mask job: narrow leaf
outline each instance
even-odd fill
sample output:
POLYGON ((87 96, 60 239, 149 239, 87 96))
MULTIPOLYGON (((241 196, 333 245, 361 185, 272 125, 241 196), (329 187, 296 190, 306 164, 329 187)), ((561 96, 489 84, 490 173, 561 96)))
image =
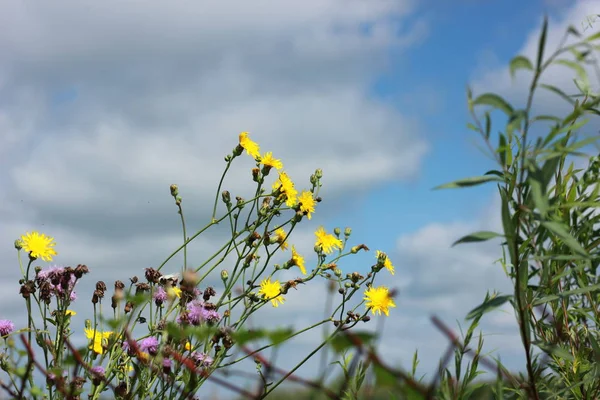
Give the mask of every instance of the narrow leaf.
POLYGON ((514 297, 511 295, 500 295, 502 296, 497 296, 483 302, 482 304, 470 311, 466 317, 467 320, 471 320, 482 316, 482 315, 500 307, 504 304, 512 299, 514 297))
POLYGON ((546 41, 547 36, 548 20, 546 15, 544 19, 542 27, 542 31, 539 39, 538 46, 537 61, 536 68, 538 71, 541 70, 543 59, 546 41))
POLYGON ((513 113, 513 109, 508 102, 506 102, 503 98, 496 94, 490 93, 484 93, 477 98, 473 102, 474 105, 488 105, 498 109, 502 111, 509 116, 513 113))
POLYGON ((573 105, 575 102, 571 97, 558 88, 552 85, 544 84, 540 84, 539 87, 546 89, 558 95, 566 101, 573 105))
POLYGON ((496 232, 486 231, 478 231, 480 232, 473 233, 465 236, 453 243, 452 246, 453 247, 458 244, 465 243, 469 243, 486 241, 498 237, 504 236, 496 232))
POLYGON ((502 182, 502 179, 491 175, 481 176, 467 178, 459 180, 449 183, 438 186, 433 189, 437 189, 458 188, 476 186, 485 183, 495 181, 502 182))
POLYGON ((518 69, 522 69, 533 70, 533 66, 530 60, 526 57, 520 55, 513 58, 510 63, 510 73, 512 78, 514 79, 515 73, 518 69))
POLYGON ((588 254, 584 248, 580 244, 568 231, 565 226, 565 225, 559 222, 549 221, 545 221, 540 224, 553 233, 557 236, 572 250, 579 255, 587 258, 588 254))

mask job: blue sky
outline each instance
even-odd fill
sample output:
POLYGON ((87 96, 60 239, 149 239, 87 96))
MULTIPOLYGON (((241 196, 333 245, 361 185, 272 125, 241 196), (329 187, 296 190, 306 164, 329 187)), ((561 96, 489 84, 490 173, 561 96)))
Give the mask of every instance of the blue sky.
MULTIPOLYGON (((301 2, 261 1, 258 5, 239 0, 228 3, 182 3, 177 8, 152 0, 143 7, 125 1, 116 13, 110 2, 84 6, 75 0, 26 6, 17 0, 7 2, 6 12, 0 14, 0 53, 12 55, 0 60, 0 182, 5 190, 0 192, 0 259, 14 260, 14 240, 25 231, 43 230, 59 242, 58 264, 88 264, 95 275, 77 288, 85 299, 97 279, 125 279, 149 266, 157 266, 180 242, 180 230, 167 186, 179 183, 191 230, 205 224, 224 157, 236 144, 239 131, 250 131, 252 138, 279 157, 300 188, 316 167, 324 170, 323 202, 293 240, 309 260, 314 242, 313 230, 319 225, 353 227, 352 244, 367 243, 372 251, 348 260, 344 271, 368 271, 376 249, 387 251, 396 266, 396 275, 382 277, 382 282, 401 291, 381 339, 392 362, 408 365, 415 349, 420 349, 422 373, 431 373, 446 342, 427 319, 433 312, 453 328, 491 289, 510 291, 510 284, 495 261, 502 254, 496 242, 450 249, 451 242, 474 230, 499 230, 494 186, 457 190, 432 190, 436 185, 485 172, 495 166, 476 146, 481 139, 467 129, 466 84, 472 84, 476 95, 489 90, 520 101, 528 78, 521 74, 513 85, 508 77, 507 62, 520 52, 532 56, 544 13, 551 15, 549 42, 552 46, 569 23, 577 25, 597 7, 591 0, 502 1, 316 0, 301 2)), ((523 366, 515 322, 506 308, 488 317, 482 325, 490 351, 498 348, 511 369, 523 366)), ((322 287, 317 284, 289 294, 286 310, 297 326, 311 322, 311 309, 322 309, 322 287)), ((8 269, 0 289, 14 294, 0 306, 0 317, 23 322, 17 290, 18 268, 8 269)), ((237 163, 225 185, 234 195, 248 193, 250 159, 237 163)), ((220 242, 222 231, 196 242, 190 250, 191 265, 198 265, 220 242)), ((284 368, 317 342, 317 333, 293 345, 284 368)), ((281 319, 279 310, 267 309, 259 316, 259 324, 276 325, 281 319)), ((539 96, 540 106, 560 109, 554 98, 539 96)), ((571 84, 567 74, 554 74, 549 79, 559 85, 571 84)), ((84 320, 88 302, 74 305, 84 320)), ((174 270, 181 266, 181 256, 167 266, 174 270)), ((312 374, 310 365, 299 373, 312 374)))

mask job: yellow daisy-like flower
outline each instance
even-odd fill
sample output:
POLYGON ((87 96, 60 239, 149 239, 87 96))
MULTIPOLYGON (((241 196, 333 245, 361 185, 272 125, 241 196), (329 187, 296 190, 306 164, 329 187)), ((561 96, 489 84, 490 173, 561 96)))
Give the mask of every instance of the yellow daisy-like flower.
POLYGON ((86 336, 89 340, 93 341, 88 348, 92 349, 96 353, 101 355, 104 352, 103 343, 106 343, 107 339, 114 333, 111 331, 103 332, 99 332, 88 328, 84 328, 84 332, 86 336))
POLYGON ((192 347, 191 343, 188 341, 186 342, 184 347, 186 351, 191 351, 192 347))
POLYGON ((265 278, 260 284, 260 289, 258 293, 264 296, 265 299, 270 299, 273 307, 278 308, 279 304, 283 304, 285 300, 284 296, 281 293, 281 285, 279 281, 271 282, 270 278, 265 278))
POLYGON ((53 238, 37 232, 36 230, 30 233, 28 231, 25 235, 21 236, 22 248, 34 258, 40 258, 47 262, 52 261, 52 256, 58 255, 54 249, 55 243, 53 238))
POLYGON ((251 156, 256 159, 260 156, 260 152, 259 145, 253 141, 248 137, 249 132, 241 132, 239 135, 239 142, 240 146, 246 150, 247 154, 251 156))
POLYGON ((364 299, 366 302, 366 307, 371 310, 374 315, 379 314, 380 316, 382 312, 387 316, 389 316, 389 307, 396 307, 392 298, 390 297, 388 288, 383 286, 377 287, 378 288, 370 286, 365 292, 364 295, 365 295, 364 299))
POLYGON ((65 313, 66 316, 75 316, 76 314, 76 312, 72 310, 67 310, 65 313))
POLYGON ((286 204, 288 207, 292 207, 296 205, 297 201, 297 190, 295 189, 293 181, 289 177, 286 172, 281 172, 277 181, 272 186, 273 190, 278 190, 286 196, 286 204))
POLYGON ((267 152, 261 159, 261 163, 265 166, 273 167, 274 168, 280 171, 283 167, 283 163, 278 159, 273 158, 272 153, 273 152, 267 152))
POLYGON ((378 260, 381 254, 385 255, 384 267, 393 275, 395 274, 395 270, 393 265, 389 257, 384 253, 378 250, 377 250, 375 255, 378 260))
POLYGON ((343 248, 343 244, 341 240, 331 234, 327 234, 323 226, 320 226, 316 232, 315 230, 315 235, 317 239, 314 246, 320 246, 325 254, 329 254, 335 250, 336 248, 340 250, 343 248))
POLYGON ((288 248, 288 244, 286 240, 285 240, 287 235, 283 228, 280 228, 275 231, 276 239, 277 241, 280 245, 281 250, 285 250, 288 248))
POLYGON ((312 216, 311 214, 315 211, 315 207, 316 203, 313 197, 312 192, 308 191, 303 191, 301 195, 299 196, 298 200, 300 204, 300 211, 306 214, 307 218, 310 220, 312 216))
POLYGON ((172 286, 167 289, 167 294, 170 299, 174 299, 175 297, 180 298, 182 293, 181 289, 177 287, 172 286))
POLYGON ((304 257, 298 254, 296 251, 294 246, 292 246, 292 263, 300 268, 301 272, 305 275, 306 274, 306 270, 304 261, 304 257))

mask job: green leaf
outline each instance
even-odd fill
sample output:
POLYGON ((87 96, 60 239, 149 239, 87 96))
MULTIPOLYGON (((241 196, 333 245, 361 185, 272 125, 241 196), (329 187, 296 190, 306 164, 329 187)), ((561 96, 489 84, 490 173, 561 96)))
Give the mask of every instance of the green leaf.
POLYGON ((267 331, 263 329, 257 329, 255 330, 241 330, 232 334, 233 338, 238 345, 242 345, 252 341, 265 338, 267 335, 267 331))
POLYGON ((492 93, 484 93, 477 98, 473 101, 473 105, 488 105, 498 109, 502 111, 509 116, 513 114, 513 109, 508 102, 506 102, 503 98, 496 94, 492 93))
POLYGON ((504 181, 495 176, 488 175, 486 176, 481 176, 466 178, 449 183, 438 186, 434 188, 434 190, 439 189, 458 188, 476 186, 485 183, 495 181, 500 182, 504 181))
POLYGON ((540 224, 560 238, 567 246, 577 254, 585 258, 590 257, 586 251, 580 244, 568 231, 564 224, 559 222, 549 221, 544 221, 540 224))
POLYGON ((555 116, 549 115, 540 115, 533 117, 531 122, 542 121, 551 121, 559 123, 561 122, 561 118, 555 116))
POLYGON ((590 342, 593 351, 595 360, 598 363, 600 363, 600 346, 594 337, 594 335, 589 332, 588 333, 588 338, 590 342))
POLYGON ((526 57, 520 55, 513 58, 510 63, 510 73, 512 78, 514 79, 515 73, 518 69, 522 69, 533 70, 533 66, 530 60, 526 57))
POLYGON ((578 63, 571 60, 563 59, 555 60, 554 63, 568 67, 575 71, 579 80, 589 89, 589 79, 587 74, 584 68, 578 63))
POLYGON ((358 332, 352 332, 353 339, 351 340, 348 334, 343 333, 337 335, 330 339, 331 347, 338 353, 342 353, 346 350, 355 346, 353 340, 358 339, 363 345, 367 345, 375 339, 376 339, 377 335, 376 333, 364 331, 358 332))
POLYGON ((486 231, 480 231, 465 236, 458 240, 453 243, 452 246, 453 247, 458 244, 465 243, 480 242, 489 240, 493 238, 500 237, 504 236, 496 232, 486 231))
POLYGON ((399 380, 389 371, 380 365, 378 364, 373 364, 373 370, 375 375, 376 381, 376 387, 386 388, 387 387, 395 387, 399 380))
POLYGON ((547 353, 549 353, 559 358, 564 360, 573 361, 574 359, 571 353, 566 349, 560 346, 555 346, 539 341, 533 341, 532 343, 547 353))
POLYGON ((549 206, 548 200, 543 192, 542 186, 540 182, 532 179, 530 182, 531 192, 533 203, 538 210, 541 215, 545 216, 548 210, 549 206))
POLYGON ((547 36, 548 20, 547 16, 545 16, 544 19, 542 27, 542 31, 539 39, 538 46, 538 48, 536 70, 540 71, 541 69, 547 36))
POLYGON ((467 128, 472 130, 476 132, 479 132, 479 130, 476 126, 471 123, 467 123, 467 128))
POLYGON ((596 33, 591 35, 584 39, 584 41, 593 41, 599 39, 600 39, 600 31, 596 33))
POLYGON ((540 84, 539 87, 546 89, 558 95, 566 101, 570 103, 571 105, 575 104, 575 101, 568 95, 558 88, 552 85, 544 84, 540 84))
POLYGON ((499 296, 493 297, 488 300, 483 302, 483 303, 472 310, 467 314, 466 319, 469 320, 475 319, 491 311, 500 307, 504 304, 512 299, 514 297, 511 295, 503 295, 499 296))
POLYGON ((282 328, 275 330, 267 333, 267 334, 271 341, 273 345, 277 345, 283 342, 292 336, 294 332, 293 329, 289 328, 282 328))
POLYGON ((570 25, 567 30, 567 32, 577 37, 581 37, 581 35, 574 26, 570 25))
POLYGON ((582 93, 586 95, 589 95, 590 93, 590 87, 589 82, 583 81, 579 79, 575 79, 573 80, 576 86, 580 91, 582 93))

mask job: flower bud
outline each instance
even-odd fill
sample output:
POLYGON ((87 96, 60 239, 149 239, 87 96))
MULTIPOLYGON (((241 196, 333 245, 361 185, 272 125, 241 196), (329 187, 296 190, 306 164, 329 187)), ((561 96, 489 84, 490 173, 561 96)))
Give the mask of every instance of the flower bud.
POLYGON ((16 239, 14 243, 15 249, 20 250, 22 249, 23 245, 23 243, 21 239, 16 239))
POLYGON ((321 170, 320 168, 315 171, 315 176, 319 179, 321 179, 323 176, 322 168, 321 170))
POLYGON ((178 186, 176 184, 172 184, 171 186, 170 184, 170 190, 171 194, 173 197, 177 197, 178 195, 178 186))
POLYGON ((342 272, 340 269, 336 268, 335 267, 334 272, 335 276, 339 278, 340 276, 341 278, 342 272))
POLYGON ((231 202, 230 192, 226 190, 222 192, 222 199, 225 204, 230 204, 231 202))
POLYGON ((350 227, 346 227, 344 231, 344 234, 347 239, 351 234, 352 232, 352 229, 350 227))
POLYGON ((258 168, 254 168, 253 167, 252 172, 253 181, 258 182, 259 182, 260 178, 259 173, 260 175, 260 170, 258 168))
POLYGON ((338 237, 340 236, 341 232, 340 228, 339 227, 335 227, 337 228, 334 228, 334 234, 338 237))
POLYGON ((229 279, 228 271, 224 270, 222 270, 221 273, 221 278, 223 281, 227 281, 228 277, 229 279))

